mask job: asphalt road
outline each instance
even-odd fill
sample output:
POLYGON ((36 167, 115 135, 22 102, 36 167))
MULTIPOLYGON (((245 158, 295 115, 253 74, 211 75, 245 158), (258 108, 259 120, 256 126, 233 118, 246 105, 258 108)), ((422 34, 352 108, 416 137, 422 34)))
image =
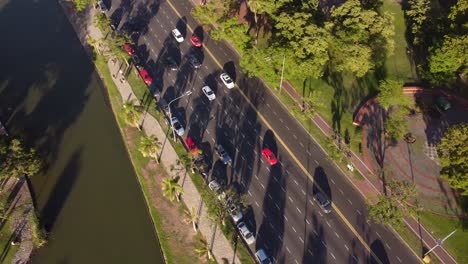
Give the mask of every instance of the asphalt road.
POLYGON ((128 21, 136 21, 141 29, 137 50, 140 57, 144 59, 158 89, 162 89, 162 97, 169 101, 189 90, 194 91, 191 95, 183 98, 173 104, 173 112, 186 128, 185 137, 190 135, 211 159, 211 176, 227 186, 233 185, 248 196, 251 206, 243 213, 247 223, 258 239, 252 249, 264 248, 274 259, 276 263, 380 263, 418 263, 418 258, 387 228, 367 221, 367 211, 364 199, 340 171, 327 159, 325 154, 309 135, 258 79, 247 79, 240 71, 237 54, 224 43, 211 40, 195 22, 188 11, 194 6, 187 0, 154 2, 150 1, 121 2, 117 0, 112 2, 110 16, 122 26, 128 21), (311 179, 329 196, 340 213, 335 210, 329 214, 324 214, 312 200, 313 195, 318 191, 311 179), (211 51, 215 58, 236 81, 239 88, 229 90, 221 82, 218 75, 223 71, 207 51, 211 51), (213 151, 215 142, 222 143, 233 159, 233 166, 224 166, 213 151), (266 145, 278 156, 279 162, 275 167, 268 165, 259 152, 266 145), (203 36, 204 48, 192 47, 189 38, 192 34, 186 24, 196 31, 198 36, 203 36), (187 62, 187 55, 192 53, 198 55, 203 61, 202 67, 196 71, 187 62), (180 65, 179 71, 173 72, 164 67, 166 56, 173 56, 180 65), (208 84, 216 92, 217 100, 209 102, 201 91, 201 87, 208 84), (178 45, 170 31, 176 26, 187 39, 178 45), (357 233, 379 259, 375 259, 358 238, 357 233), (172 8, 173 6, 182 16, 182 20, 172 8), (350 228, 344 220, 349 221, 350 228))

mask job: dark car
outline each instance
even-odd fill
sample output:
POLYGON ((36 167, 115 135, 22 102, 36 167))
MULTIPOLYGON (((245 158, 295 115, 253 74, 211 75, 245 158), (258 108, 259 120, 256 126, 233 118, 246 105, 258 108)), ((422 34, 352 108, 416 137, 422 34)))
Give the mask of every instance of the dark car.
POLYGON ((329 213, 331 212, 332 208, 331 204, 325 196, 325 195, 320 192, 319 192, 313 197, 314 201, 316 201, 323 211, 328 214, 329 213))
POLYGON ((172 57, 168 57, 166 60, 167 66, 170 70, 175 71, 179 70, 178 69, 178 66, 174 58, 172 57))
POLYGON ((197 69, 201 67, 201 63, 199 59, 196 55, 192 54, 193 55, 189 55, 188 60, 191 65, 196 69, 197 69))
POLYGON ((451 105, 447 98, 443 96, 438 96, 435 100, 436 105, 440 110, 444 111, 448 111, 451 107, 451 105))
POLYGON ((97 4, 101 12, 104 13, 108 12, 109 10, 105 3, 103 2, 105 1, 100 0, 97 4))

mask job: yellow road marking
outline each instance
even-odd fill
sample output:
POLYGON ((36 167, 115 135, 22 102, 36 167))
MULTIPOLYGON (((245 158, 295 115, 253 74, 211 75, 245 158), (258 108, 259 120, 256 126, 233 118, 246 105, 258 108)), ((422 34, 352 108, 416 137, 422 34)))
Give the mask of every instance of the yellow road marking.
MULTIPOLYGON (((236 89, 237 87, 240 93, 248 103, 255 111, 268 128, 273 131, 276 137, 281 144, 291 156, 299 166, 301 169, 308 177, 311 181, 320 191, 326 195, 322 188, 314 181, 313 177, 302 164, 293 153, 281 138, 263 116, 256 108, 249 99, 243 92, 236 84, 236 89)), ((376 259, 378 263, 382 264, 381 260, 380 260, 370 248, 368 244, 364 240, 358 233, 355 229, 334 203, 332 201, 332 206, 343 221, 362 244, 371 255, 376 259)), ((221 69, 223 68, 222 64, 221 64, 206 46, 204 49, 221 69)), ((166 1, 181 20, 183 18, 178 11, 174 7, 170 0, 166 0, 166 1)), ((188 23, 187 28, 193 33, 194 31, 188 23)))

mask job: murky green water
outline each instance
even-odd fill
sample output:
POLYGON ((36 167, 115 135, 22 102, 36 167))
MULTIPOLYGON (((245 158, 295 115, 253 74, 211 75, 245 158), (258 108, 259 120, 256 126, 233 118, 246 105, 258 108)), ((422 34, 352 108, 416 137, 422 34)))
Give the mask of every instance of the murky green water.
POLYGON ((33 259, 35 263, 163 263, 158 242, 140 190, 111 111, 108 106, 97 75, 57 2, 53 0, 0 0, 0 117, 7 125, 11 134, 24 136, 28 142, 37 146, 48 164, 45 173, 32 179, 32 185, 37 206, 45 225, 50 232, 50 240, 46 247, 39 250, 33 259))

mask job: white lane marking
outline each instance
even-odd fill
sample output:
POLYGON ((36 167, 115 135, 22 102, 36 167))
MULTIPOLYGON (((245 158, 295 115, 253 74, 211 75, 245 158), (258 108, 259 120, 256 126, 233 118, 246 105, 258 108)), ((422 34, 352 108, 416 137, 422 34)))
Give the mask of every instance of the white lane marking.
POLYGON ((330 253, 334 260, 335 259, 336 261, 336 258, 332 252, 330 252, 330 253))
POLYGON ((381 239, 382 239, 381 235, 376 231, 377 236, 381 239))
POLYGON ((288 219, 285 215, 284 218, 287 222, 288 220, 288 219))
POLYGON ((332 178, 331 181, 334 185, 335 183, 333 179, 332 178))
POLYGON ((300 147, 306 147, 301 143, 303 142, 298 143, 302 146, 300 147))
POLYGON ((295 259, 296 264, 298 264, 300 263, 296 260, 298 259, 295 259))
POLYGON ((212 136, 211 140, 212 138, 213 144, 215 141, 213 137, 212 136))
POLYGON ((300 191, 304 194, 302 195, 306 195, 305 191, 303 190, 300 191))
POLYGON ((207 134, 210 134, 209 130, 206 130, 207 134))
POLYGON ((352 255, 353 259, 356 261, 358 261, 358 258, 354 255, 352 255))
POLYGON ((399 262, 402 263, 402 260, 397 256, 396 256, 399 262))
POLYGON ((342 195, 344 195, 344 193, 342 189, 340 188, 339 190, 342 195))
POLYGON ((355 211, 360 215, 362 215, 360 211, 358 210, 355 211))
POLYGON ((150 26, 150 30, 152 33, 153 30, 150 26))
POLYGON ((251 190, 248 190, 248 194, 251 196, 253 196, 250 191, 251 190))
POLYGON ((274 110, 273 113, 274 115, 278 115, 277 114, 274 110))
POLYGON ((285 192, 286 192, 286 191, 282 185, 281 187, 282 191, 285 192))
POLYGON ((296 135, 294 133, 293 136, 296 140, 298 139, 296 135))
POLYGON ((326 222, 329 227, 331 227, 331 225, 327 220, 326 222))
POLYGON ((279 235, 278 234, 278 238, 281 242, 283 240, 281 236, 279 235))
POLYGON ((257 175, 256 174, 255 177, 258 181, 259 179, 257 175))
POLYGON ((318 235, 318 233, 314 228, 313 230, 314 234, 317 235, 318 235))
POLYGON ((297 233, 296 229, 292 226, 291 226, 294 232, 297 233))
POLYGON ((352 205, 352 202, 348 199, 347 201, 352 205))
POLYGON ((269 103, 266 103, 267 107, 271 107, 269 103))
POLYGON ((316 160, 313 161, 318 165, 319 165, 319 162, 316 160))
POLYGON ((275 204, 275 207, 279 210, 280 210, 280 206, 279 208, 278 204, 275 204))
POLYGON ((322 211, 318 211, 319 215, 322 216, 324 215, 320 212, 322 211))
POLYGON ((264 211, 262 213, 264 218, 267 218, 267 216, 264 211))
POLYGON ((287 126, 285 126, 288 131, 290 131, 290 128, 287 126))
POLYGON ((313 205, 313 203, 311 199, 309 199, 310 204, 313 205))
POLYGON ((257 206, 258 207, 260 207, 258 203, 257 202, 256 200, 255 203, 257 206))
POLYGON ((248 167, 251 171, 253 168, 249 163, 248 167))
POLYGON ((269 223, 270 228, 274 229, 274 225, 270 222, 269 223))
POLYGON ((298 185, 298 182, 294 179, 295 184, 298 185))
POLYGON ((280 117, 279 120, 281 123, 285 123, 284 122, 280 117))
POLYGON ((339 238, 339 236, 337 232, 334 232, 336 237, 339 238))
POLYGON ((287 251, 290 253, 291 253, 290 249, 286 246, 287 251))
POLYGON ((309 249, 307 249, 308 253, 312 256, 313 256, 313 254, 311 250, 309 249))
POLYGON ((288 197, 291 202, 293 202, 293 200, 289 195, 288 197))
POLYGON ((306 219, 306 223, 310 225, 310 221, 309 223, 308 219, 306 219))
POLYGON ((344 247, 345 247, 348 252, 349 250, 349 249, 347 245, 345 243, 344 247))
POLYGON ((268 194, 268 196, 271 200, 272 199, 274 198, 270 195, 272 194, 268 194))
POLYGON ((274 181, 278 182, 279 181, 275 178, 277 177, 273 177, 274 181))
POLYGON ((321 239, 321 243, 326 247, 327 246, 325 242, 322 240, 321 239))
POLYGON ((200 75, 198 75, 198 77, 201 81, 202 80, 202 76, 200 75))
POLYGON ((307 150, 306 152, 310 157, 312 155, 310 151, 307 150))
POLYGON ((205 65, 206 66, 204 66, 206 70, 210 69, 205 65))
POLYGON ((266 169, 269 173, 270 172, 270 168, 268 167, 266 167, 266 169))
POLYGON ((297 210, 301 215, 302 213, 298 207, 296 207, 297 210))
POLYGON ((303 244, 304 242, 304 241, 299 235, 299 239, 303 244))
POLYGON ((193 112, 193 109, 192 104, 190 107, 193 112))
POLYGON ((385 243, 385 244, 391 251, 391 247, 387 244, 389 243, 385 243))
POLYGON ((264 190, 265 188, 265 187, 261 182, 260 185, 261 185, 264 190))

